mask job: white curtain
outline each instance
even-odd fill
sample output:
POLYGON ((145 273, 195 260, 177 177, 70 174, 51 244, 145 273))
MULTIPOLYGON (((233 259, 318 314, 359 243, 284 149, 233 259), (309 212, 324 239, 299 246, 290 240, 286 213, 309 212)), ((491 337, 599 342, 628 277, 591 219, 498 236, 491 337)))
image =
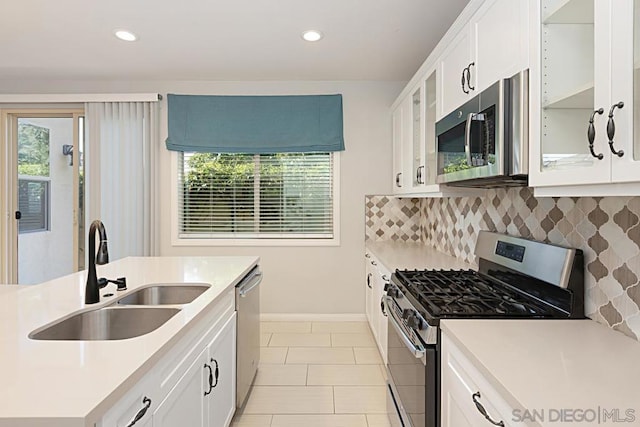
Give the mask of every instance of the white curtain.
POLYGON ((86 125, 85 158, 85 189, 86 231, 93 220, 100 219, 104 224, 107 232, 110 261, 130 256, 150 256, 159 254, 159 216, 157 190, 160 143, 158 133, 158 102, 100 102, 85 104, 86 125))

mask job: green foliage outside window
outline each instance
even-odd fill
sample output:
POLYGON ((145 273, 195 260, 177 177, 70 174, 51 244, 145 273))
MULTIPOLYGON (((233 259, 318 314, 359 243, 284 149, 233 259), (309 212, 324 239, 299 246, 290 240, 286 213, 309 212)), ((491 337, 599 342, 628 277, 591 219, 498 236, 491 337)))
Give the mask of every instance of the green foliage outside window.
POLYGON ((261 155, 196 153, 183 156, 183 210, 182 233, 327 233, 327 223, 331 223, 331 171, 330 153, 314 154, 287 153, 261 155), (317 208, 318 203, 327 205, 327 209, 317 208), (322 156, 317 159, 313 156, 322 156))
POLYGON ((18 128, 18 175, 39 176, 48 177, 50 173, 49 156, 49 150, 50 130, 46 128, 26 123, 19 123, 18 128))

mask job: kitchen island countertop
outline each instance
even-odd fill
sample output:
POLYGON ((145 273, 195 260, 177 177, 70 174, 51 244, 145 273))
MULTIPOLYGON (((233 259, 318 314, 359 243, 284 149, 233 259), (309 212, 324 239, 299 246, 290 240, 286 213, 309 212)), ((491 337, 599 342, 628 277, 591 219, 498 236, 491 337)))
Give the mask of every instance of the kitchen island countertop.
POLYGON ((108 341, 36 341, 27 336, 34 330, 77 311, 98 308, 113 302, 126 292, 117 293, 114 285, 108 285, 101 293, 111 292, 117 294, 92 305, 84 305, 86 270, 38 285, 21 287, 0 294, 0 376, 2 383, 0 390, 0 426, 90 426, 134 384, 142 378, 167 351, 197 323, 203 313, 231 290, 259 261, 257 257, 130 257, 97 267, 98 277, 127 277, 128 293, 141 286, 157 283, 205 283, 211 285, 208 290, 157 329, 145 335, 129 339, 108 341))

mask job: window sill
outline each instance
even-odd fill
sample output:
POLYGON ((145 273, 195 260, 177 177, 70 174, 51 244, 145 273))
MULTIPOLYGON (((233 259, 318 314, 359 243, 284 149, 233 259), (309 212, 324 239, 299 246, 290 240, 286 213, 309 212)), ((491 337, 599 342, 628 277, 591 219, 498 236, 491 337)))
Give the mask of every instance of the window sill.
POLYGON ((269 247, 333 247, 340 246, 340 239, 336 237, 329 239, 198 239, 172 238, 172 246, 177 247, 269 247))

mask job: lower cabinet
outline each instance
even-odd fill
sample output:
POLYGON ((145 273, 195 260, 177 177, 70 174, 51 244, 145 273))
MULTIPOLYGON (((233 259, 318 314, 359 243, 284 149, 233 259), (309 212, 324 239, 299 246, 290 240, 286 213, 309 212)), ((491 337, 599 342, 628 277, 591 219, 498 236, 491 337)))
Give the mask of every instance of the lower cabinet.
POLYGON ((441 391, 441 427, 466 427, 499 426, 528 427, 527 423, 521 420, 514 424, 514 410, 474 365, 448 337, 443 332, 442 336, 441 391))
POLYGON ((229 425, 235 409, 235 354, 236 314, 227 322, 219 333, 193 363, 153 414, 153 427, 171 427, 175 426, 204 427, 220 427, 229 425))
POLYGON ((386 364, 387 332, 387 319, 381 307, 382 298, 385 293, 384 288, 385 284, 389 281, 390 275, 389 271, 370 253, 366 252, 366 279, 365 296, 366 314, 369 325, 383 360, 386 364))
POLYGON ((168 427, 184 425, 195 427, 204 427, 206 415, 206 396, 203 395, 207 390, 207 372, 208 351, 206 348, 191 366, 165 399, 157 408, 153 413, 153 427, 168 427))
POLYGON ((101 418, 95 427, 226 427, 230 425, 236 406, 236 317, 234 299, 235 294, 231 290, 205 318, 154 366, 149 373, 130 390, 101 418))

